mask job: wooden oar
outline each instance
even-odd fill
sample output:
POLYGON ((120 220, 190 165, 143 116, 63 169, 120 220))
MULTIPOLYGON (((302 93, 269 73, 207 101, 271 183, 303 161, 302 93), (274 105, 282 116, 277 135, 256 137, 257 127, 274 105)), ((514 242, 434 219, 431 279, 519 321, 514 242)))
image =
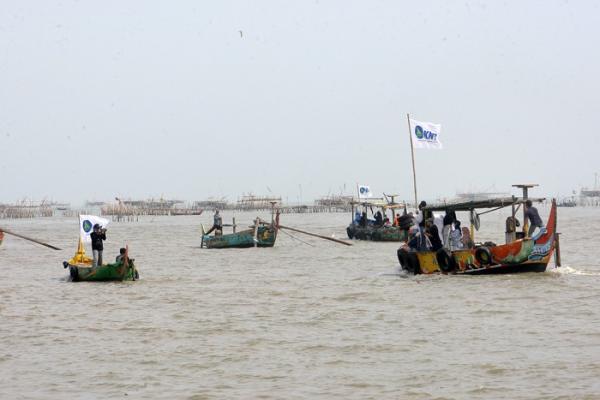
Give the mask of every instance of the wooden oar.
POLYGON ((55 250, 61 250, 61 249, 52 245, 42 242, 38 240, 21 235, 10 231, 0 227, 0 231, 20 238, 26 240, 33 242, 52 249, 55 250))
POLYGON ((290 230, 296 232, 319 238, 332 241, 341 244, 348 246, 352 246, 352 243, 329 237, 313 233, 307 232, 296 228, 286 227, 288 226, 279 225, 279 228, 284 229, 290 230))

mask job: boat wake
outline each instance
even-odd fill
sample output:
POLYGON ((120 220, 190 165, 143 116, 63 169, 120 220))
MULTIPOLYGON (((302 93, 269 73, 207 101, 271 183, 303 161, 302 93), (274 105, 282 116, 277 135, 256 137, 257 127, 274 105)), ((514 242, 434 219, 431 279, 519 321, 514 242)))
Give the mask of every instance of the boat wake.
POLYGON ((600 271, 595 271, 583 270, 574 268, 567 266, 563 266, 561 267, 556 267, 548 270, 549 273, 564 275, 570 275, 591 276, 600 276, 600 271))

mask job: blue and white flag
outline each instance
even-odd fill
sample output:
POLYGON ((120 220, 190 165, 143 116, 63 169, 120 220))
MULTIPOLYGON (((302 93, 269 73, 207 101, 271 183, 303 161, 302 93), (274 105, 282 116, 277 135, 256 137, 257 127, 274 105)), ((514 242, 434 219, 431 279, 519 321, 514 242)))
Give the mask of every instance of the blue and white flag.
POLYGON ((358 188, 358 198, 368 198, 372 197, 372 193, 369 186, 361 185, 359 185, 358 188))
POLYGON ((92 215, 79 215, 80 223, 80 238, 86 242, 91 242, 90 234, 93 230, 93 227, 96 223, 102 227, 106 227, 110 221, 107 219, 92 215))
POLYGON ((413 144, 414 148, 438 149, 442 149, 442 145, 440 138, 441 125, 428 122, 423 122, 410 119, 410 126, 413 144))

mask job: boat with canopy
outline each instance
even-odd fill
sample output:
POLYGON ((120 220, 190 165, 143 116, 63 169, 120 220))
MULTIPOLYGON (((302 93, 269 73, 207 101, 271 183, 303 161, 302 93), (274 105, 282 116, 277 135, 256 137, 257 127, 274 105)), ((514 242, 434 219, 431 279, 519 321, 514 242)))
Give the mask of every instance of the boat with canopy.
POLYGON ((403 203, 395 203, 393 196, 389 202, 386 195, 386 199, 375 199, 351 202, 351 210, 352 220, 346 229, 348 238, 353 239, 374 241, 397 242, 405 241, 407 238, 407 230, 410 226, 412 218, 406 214, 406 205, 403 203), (381 218, 378 222, 377 218, 378 212, 381 218), (370 212, 372 219, 368 218, 370 212))
MULTIPOLYGON (((403 269, 414 274, 431 274, 435 273, 454 274, 486 274, 532 272, 544 272, 554 253, 556 265, 560 267, 560 258, 559 235, 557 231, 557 208, 556 201, 552 200, 550 212, 546 225, 531 237, 527 236, 528 226, 527 219, 523 216, 523 229, 519 232, 516 228, 516 214, 518 210, 528 200, 526 187, 522 198, 512 197, 453 203, 448 203, 426 206, 424 212, 444 211, 469 212, 471 225, 470 234, 473 242, 475 230, 479 229, 480 222, 479 215, 510 207, 511 213, 506 222, 505 243, 498 245, 489 241, 475 244, 473 248, 450 250, 443 248, 436 251, 413 251, 404 246, 397 251, 398 260, 403 269)), ((528 199, 534 202, 540 202, 545 199, 528 199)), ((519 187, 534 185, 515 185, 519 187)))

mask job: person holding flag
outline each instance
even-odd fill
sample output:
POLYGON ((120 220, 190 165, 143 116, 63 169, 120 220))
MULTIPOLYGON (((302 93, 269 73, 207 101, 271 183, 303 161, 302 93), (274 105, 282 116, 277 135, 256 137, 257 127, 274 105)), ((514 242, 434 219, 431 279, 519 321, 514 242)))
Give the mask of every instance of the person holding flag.
POLYGON ((108 219, 103 218, 93 215, 79 215, 80 223, 80 235, 79 246, 74 260, 79 258, 82 263, 85 257, 84 242, 92 242, 93 260, 93 266, 103 265, 102 264, 103 241, 106 240, 106 229, 103 228, 110 223, 108 219))

